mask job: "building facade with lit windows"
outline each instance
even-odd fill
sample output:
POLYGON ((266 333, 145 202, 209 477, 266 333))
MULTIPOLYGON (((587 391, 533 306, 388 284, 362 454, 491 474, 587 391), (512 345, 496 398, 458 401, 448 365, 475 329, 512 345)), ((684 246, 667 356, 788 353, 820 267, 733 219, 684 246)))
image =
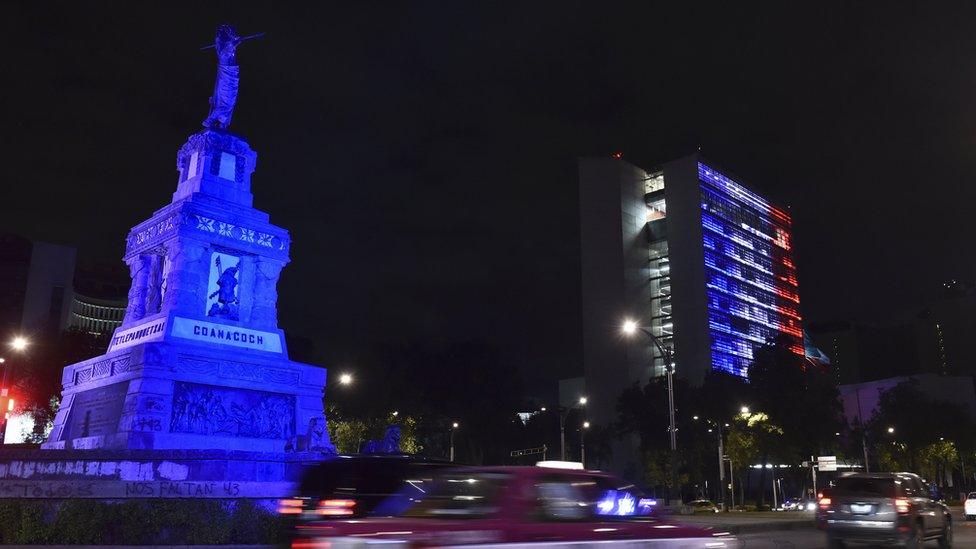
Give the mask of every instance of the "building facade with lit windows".
POLYGON ((68 326, 89 334, 101 336, 109 336, 121 325, 126 310, 127 300, 105 299, 83 295, 75 292, 72 298, 72 309, 68 326))
POLYGON ((664 358, 647 337, 623 338, 620 329, 623 318, 634 319, 674 350, 675 374, 699 385, 710 370, 745 378, 757 348, 773 340, 786 341, 797 354, 804 353, 796 269, 793 259, 790 213, 718 170, 697 154, 664 164, 659 170, 645 170, 618 158, 588 158, 579 160, 582 310, 584 370, 587 392, 593 396, 593 414, 601 415, 596 403, 602 401, 604 420, 611 420, 617 398, 624 387, 665 373, 664 358))

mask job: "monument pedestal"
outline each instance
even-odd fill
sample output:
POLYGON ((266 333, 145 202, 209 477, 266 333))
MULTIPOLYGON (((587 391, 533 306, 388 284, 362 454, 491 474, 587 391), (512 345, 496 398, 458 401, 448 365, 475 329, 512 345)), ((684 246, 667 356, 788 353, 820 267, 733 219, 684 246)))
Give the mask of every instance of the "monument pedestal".
POLYGON ((329 451, 323 413, 322 394, 326 372, 323 368, 294 362, 264 351, 236 351, 227 343, 206 343, 180 335, 226 341, 281 337, 280 333, 264 333, 260 337, 231 325, 188 319, 171 313, 139 325, 136 333, 145 333, 144 338, 159 337, 158 341, 137 344, 64 368, 61 406, 44 449, 210 449, 276 452, 304 449, 329 451))

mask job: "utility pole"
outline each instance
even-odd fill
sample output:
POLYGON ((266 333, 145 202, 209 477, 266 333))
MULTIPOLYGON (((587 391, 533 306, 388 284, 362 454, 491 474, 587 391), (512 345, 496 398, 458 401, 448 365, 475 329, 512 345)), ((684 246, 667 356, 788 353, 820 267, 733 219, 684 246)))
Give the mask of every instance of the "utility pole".
POLYGON ((730 457, 728 460, 730 466, 729 469, 729 474, 731 493, 731 509, 734 510, 735 506, 734 478, 734 472, 733 463, 730 457))
POLYGON ((818 496, 817 483, 817 473, 816 475, 817 464, 814 460, 814 456, 811 455, 810 461, 813 487, 813 494, 815 500, 818 496))
POLYGON ((775 474, 775 469, 774 469, 772 477, 773 505, 773 511, 778 507, 777 502, 777 480, 775 474))

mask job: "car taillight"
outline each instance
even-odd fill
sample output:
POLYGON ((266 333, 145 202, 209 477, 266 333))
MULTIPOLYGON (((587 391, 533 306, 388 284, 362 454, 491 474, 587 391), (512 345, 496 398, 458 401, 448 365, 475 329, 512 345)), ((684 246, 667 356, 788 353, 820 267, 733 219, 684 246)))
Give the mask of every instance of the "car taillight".
POLYGON ((278 514, 301 514, 304 506, 304 499, 293 498, 291 499, 285 499, 279 500, 278 507, 278 514))
POLYGON ((354 514, 353 508, 355 507, 357 501, 346 499, 328 499, 320 501, 316 513, 321 515, 330 516, 349 516, 354 514))
POLYGON ((827 497, 821 497, 819 500, 818 504, 821 509, 826 509, 830 507, 832 503, 831 499, 827 497))
POLYGON ((313 540, 294 540, 291 545, 291 549, 329 549, 332 547, 332 543, 328 541, 313 540))
POLYGON ((907 499, 901 498, 897 498, 894 500, 894 504, 896 511, 900 514, 905 514, 909 513, 911 506, 911 502, 907 499))

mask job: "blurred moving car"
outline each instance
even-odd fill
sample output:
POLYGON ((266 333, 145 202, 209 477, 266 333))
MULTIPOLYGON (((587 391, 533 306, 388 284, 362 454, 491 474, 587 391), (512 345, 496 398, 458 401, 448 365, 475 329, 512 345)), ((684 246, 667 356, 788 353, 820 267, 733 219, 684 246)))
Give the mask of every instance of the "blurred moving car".
POLYGON ((695 500, 688 503, 688 506, 691 507, 693 513, 717 513, 721 510, 711 501, 702 499, 703 500, 695 500))
POLYGON ((286 528, 294 528, 305 522, 330 517, 342 517, 357 518, 378 513, 391 515, 403 510, 394 506, 396 499, 385 508, 377 508, 396 494, 408 499, 411 491, 418 494, 422 493, 424 483, 429 481, 437 471, 458 466, 454 463, 417 456, 397 454, 365 454, 360 455, 340 455, 319 463, 305 472, 294 497, 279 501, 278 513, 287 519, 286 528))
POLYGON ((515 544, 529 543, 547 547, 585 547, 588 543, 633 545, 646 543, 658 547, 731 547, 738 543, 725 533, 717 534, 709 530, 673 524, 652 516, 654 505, 632 485, 600 472, 543 467, 481 467, 454 470, 441 474, 424 487, 426 493, 413 499, 412 505, 397 517, 323 521, 304 525, 301 537, 292 541, 292 549, 361 548, 373 545, 401 547, 515 544))
POLYGON ((965 520, 969 521, 976 520, 976 492, 969 492, 964 503, 964 508, 965 520))
POLYGON ((940 501, 936 491, 932 489, 917 475, 910 473, 857 473, 839 477, 830 492, 823 494, 818 504, 817 526, 826 531, 830 549, 843 547, 846 541, 875 544, 898 544, 915 549, 923 546, 926 540, 935 539, 942 548, 951 547, 953 533, 951 515, 947 506, 940 501))

